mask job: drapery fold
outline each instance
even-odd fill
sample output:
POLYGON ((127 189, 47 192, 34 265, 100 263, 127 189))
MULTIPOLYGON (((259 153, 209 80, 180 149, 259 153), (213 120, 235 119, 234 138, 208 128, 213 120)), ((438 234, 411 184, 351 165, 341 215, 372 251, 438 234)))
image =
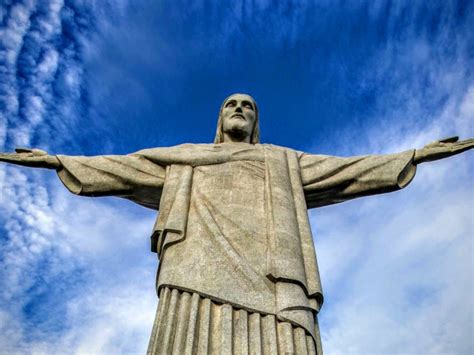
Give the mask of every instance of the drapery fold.
MULTIPOLYGON (((157 277, 157 292, 166 287, 192 292, 208 299, 251 312, 274 315, 277 319, 300 327, 313 337, 315 345, 319 340, 314 322, 323 302, 323 297, 307 209, 341 202, 358 197, 393 191, 405 187, 415 175, 416 169, 413 160, 414 150, 396 154, 344 158, 309 154, 271 145, 238 144, 196 145, 190 144, 167 148, 146 149, 133 154, 121 156, 76 157, 57 156, 63 167, 57 172, 61 180, 72 193, 87 196, 119 196, 160 211, 152 233, 152 250, 158 253, 160 261, 157 277), (223 165, 231 162, 251 162, 255 167, 264 164, 264 192, 266 249, 266 257, 260 261, 265 264, 265 280, 255 273, 256 265, 238 265, 246 259, 241 258, 231 244, 232 236, 224 236, 216 223, 206 232, 213 235, 209 245, 222 251, 230 264, 226 266, 226 275, 219 283, 207 282, 214 276, 202 271, 193 277, 193 287, 187 285, 173 276, 188 272, 193 266, 181 262, 179 252, 167 261, 167 252, 186 245, 191 202, 193 198, 193 183, 196 169, 214 165, 223 165), (244 282, 245 291, 236 285, 229 291, 232 276, 241 277, 238 282, 244 282), (161 269, 173 259, 173 264, 166 276, 160 279, 161 269), (210 285, 204 292, 201 285, 210 285), (261 284, 256 285, 256 280, 262 280, 261 284)), ((226 211, 213 211, 205 203, 196 205, 194 218, 205 218, 213 220, 217 212, 224 216, 226 211)), ((238 173, 230 178, 237 178, 238 173)))
MULTIPOLYGON (((315 343, 312 337, 302 328, 280 320, 273 315, 266 315, 236 308, 224 303, 217 303, 196 293, 181 291, 173 288, 163 287, 160 292, 160 298, 155 321, 149 343, 147 354, 200 355, 214 354, 219 355, 244 354, 267 355, 289 354, 304 355, 322 355, 321 341, 315 343)), ((316 331, 319 339, 319 330, 316 331)))

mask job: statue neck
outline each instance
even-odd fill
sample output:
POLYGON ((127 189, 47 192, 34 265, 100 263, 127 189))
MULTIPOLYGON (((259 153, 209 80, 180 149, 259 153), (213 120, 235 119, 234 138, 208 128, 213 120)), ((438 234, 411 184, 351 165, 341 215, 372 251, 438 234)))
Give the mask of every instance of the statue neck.
POLYGON ((226 143, 250 143, 250 136, 246 135, 241 135, 237 134, 234 132, 230 133, 228 132, 224 132, 223 137, 223 142, 226 143))

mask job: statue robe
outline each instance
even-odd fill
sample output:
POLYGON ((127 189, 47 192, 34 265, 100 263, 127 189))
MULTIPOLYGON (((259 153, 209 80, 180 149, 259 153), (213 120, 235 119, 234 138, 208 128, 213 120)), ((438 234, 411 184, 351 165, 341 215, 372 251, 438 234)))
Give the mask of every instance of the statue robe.
POLYGON ((195 293, 214 301, 231 305, 235 308, 269 315, 303 328, 319 344, 319 333, 315 320, 323 302, 323 297, 312 236, 306 209, 345 201, 357 197, 393 191, 405 187, 414 176, 413 151, 388 155, 343 158, 308 154, 272 145, 254 145, 242 143, 220 144, 187 144, 174 147, 148 149, 124 156, 72 157, 58 155, 63 167, 58 173, 65 186, 74 193, 87 196, 119 196, 160 211, 153 230, 151 250, 158 253, 160 261, 157 277, 157 291, 168 288, 195 293))

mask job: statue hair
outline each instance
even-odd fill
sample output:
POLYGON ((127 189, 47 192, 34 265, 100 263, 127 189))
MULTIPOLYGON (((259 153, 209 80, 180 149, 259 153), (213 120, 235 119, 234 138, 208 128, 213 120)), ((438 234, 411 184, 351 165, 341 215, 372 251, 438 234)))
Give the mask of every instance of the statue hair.
MULTIPOLYGON (((220 108, 219 113, 216 133, 214 141, 214 144, 224 143, 224 135, 223 128, 222 113, 225 104, 230 98, 237 94, 232 94, 225 99, 222 104, 220 108)), ((255 115, 256 117, 252 133, 250 139, 250 144, 256 144, 260 143, 259 122, 258 107, 256 102, 253 97, 250 97, 252 101, 255 111, 255 115)))

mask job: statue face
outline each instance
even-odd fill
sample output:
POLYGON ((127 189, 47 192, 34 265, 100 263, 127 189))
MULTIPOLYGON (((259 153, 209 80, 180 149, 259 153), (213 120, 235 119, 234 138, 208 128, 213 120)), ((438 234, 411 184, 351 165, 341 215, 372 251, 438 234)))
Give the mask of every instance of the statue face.
POLYGON ((224 137, 224 141, 234 141, 249 142, 253 131, 256 119, 256 113, 253 98, 248 95, 242 94, 236 94, 229 97, 225 102, 221 113, 224 137))

